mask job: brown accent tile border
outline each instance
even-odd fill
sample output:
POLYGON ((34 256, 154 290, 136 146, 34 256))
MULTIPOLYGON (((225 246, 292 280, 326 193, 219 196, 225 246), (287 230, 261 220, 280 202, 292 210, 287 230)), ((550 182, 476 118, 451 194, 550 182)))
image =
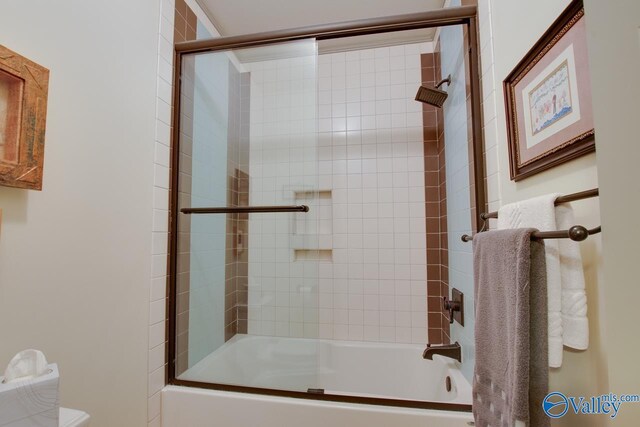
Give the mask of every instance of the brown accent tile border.
MULTIPOLYGON (((441 149, 439 153, 440 167, 439 171, 440 183, 440 244, 441 250, 440 263, 441 275, 440 273, 441 293, 442 296, 449 296, 448 259, 448 238, 446 181, 445 144, 444 112, 441 108, 438 115, 438 128, 439 132, 438 137, 441 149)), ((450 326, 448 314, 441 306, 442 332, 442 343, 450 343, 450 326)), ((439 40, 435 47, 435 68, 436 78, 438 81, 442 79, 441 62, 441 46, 439 40)))
MULTIPOLYGON (((427 246, 428 250, 439 248, 440 254, 437 264, 440 272, 436 276, 428 274, 428 278, 438 282, 440 294, 436 293, 438 289, 434 284, 428 285, 428 299, 437 296, 441 297, 449 294, 448 247, 446 191, 444 116, 442 110, 425 105, 422 112, 425 119, 432 108, 436 113, 436 122, 435 126, 429 121, 425 120, 425 145, 428 139, 433 138, 432 129, 436 129, 436 138, 437 156, 439 168, 434 171, 434 159, 429 162, 425 161, 426 171, 430 177, 428 182, 430 186, 434 186, 437 178, 439 193, 436 198, 427 188, 426 193, 427 207, 431 203, 438 202, 439 222, 437 226, 431 221, 427 220, 427 246), (431 235, 432 239, 437 235, 441 238, 437 242, 429 241, 431 235), (426 126, 431 127, 427 131, 426 126)), ((435 319, 435 307, 433 302, 428 310, 429 314, 429 338, 431 343, 450 343, 450 327, 448 313, 440 307, 441 319, 440 325, 435 319), (439 326, 441 334, 439 342, 430 340, 439 338, 436 330, 439 326)), ((468 55, 464 55, 464 62, 466 82, 467 137, 469 154, 469 169, 474 171, 473 130, 472 123, 470 63, 468 55)), ((432 61, 426 58, 422 58, 422 64, 433 64, 433 83, 441 79, 440 44, 438 40, 435 47, 432 61)), ((469 173, 471 218, 476 216, 475 196, 476 186, 474 175, 469 173)), ((463 31, 464 51, 469 51, 469 43, 467 35, 468 28, 464 27, 463 31)), ((432 71, 428 68, 423 68, 423 82, 428 83, 432 71)), ((437 261, 428 259, 428 272, 434 271, 433 266, 437 261)), ((466 5, 477 4, 476 0, 462 1, 466 5)), ((476 221, 472 221, 472 231, 477 233, 476 221)))
MULTIPOLYGON (((448 275, 447 264, 448 257, 446 239, 446 181, 444 149, 444 132, 443 111, 427 104, 423 104, 423 135, 425 167, 425 201, 426 223, 427 271, 427 298, 428 342, 432 344, 449 343, 449 327, 448 320, 442 310, 442 297, 448 294, 448 284, 446 279, 448 275)), ((435 53, 421 54, 422 76, 422 84, 433 86, 440 80, 440 55, 438 49, 435 53)))
MULTIPOLYGON (((176 367, 176 376, 188 369, 189 324, 190 274, 189 270, 190 260, 190 220, 189 216, 182 216, 178 229, 179 248, 178 259, 178 271, 176 319, 177 332, 176 367)), ((174 44, 196 39, 197 17, 183 0, 176 0, 174 18, 174 44)), ((192 157, 190 147, 185 143, 179 154, 180 158, 180 171, 190 181, 192 157)), ((191 189, 181 186, 179 190, 179 197, 184 204, 190 205, 191 195, 191 189)), ((193 98, 193 85, 189 85, 191 91, 183 88, 182 95, 185 103, 190 103, 193 98)), ((194 80, 193 69, 185 68, 182 75, 186 79, 194 80)), ((188 121, 192 119, 185 116, 188 121)))
MULTIPOLYGON (((227 155, 227 206, 249 206, 249 160, 250 86, 249 73, 239 73, 233 64, 229 64, 229 105, 227 155)), ((226 234, 227 238, 225 265, 226 263, 225 342, 238 333, 246 334, 248 330, 248 253, 249 233, 248 214, 227 214, 226 234)))
POLYGON ((196 40, 197 18, 195 14, 183 0, 176 0, 175 3, 174 28, 174 43, 196 40))
MULTIPOLYGON (((240 73, 230 64, 229 104, 227 178, 227 202, 229 206, 248 205, 249 185, 248 167, 249 163, 248 137, 249 127, 249 73, 240 73)), ((225 284, 225 299, 224 330, 225 342, 237 333, 247 333, 248 277, 248 218, 246 214, 229 214, 226 219, 225 284)), ((176 376, 188 368, 189 298, 190 221, 190 217, 181 217, 181 223, 179 227, 179 265, 181 277, 178 284, 177 329, 179 345, 176 352, 176 376)), ((174 20, 174 43, 196 40, 197 17, 184 0, 176 0, 174 20)), ((190 144, 184 144, 180 154, 180 167, 187 181, 190 181, 191 167, 191 150, 186 148, 190 144)), ((191 189, 180 186, 180 201, 186 205, 190 205, 191 189)), ((193 84, 191 93, 182 90, 183 104, 193 103, 193 84)), ((184 78, 193 80, 194 70, 186 68, 182 70, 184 78)))

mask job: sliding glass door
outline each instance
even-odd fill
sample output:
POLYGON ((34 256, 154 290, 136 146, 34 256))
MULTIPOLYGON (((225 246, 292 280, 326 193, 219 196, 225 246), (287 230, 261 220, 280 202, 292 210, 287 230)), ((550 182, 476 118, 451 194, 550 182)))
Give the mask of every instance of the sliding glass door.
POLYGON ((317 46, 314 39, 254 48, 184 55, 181 73, 179 179, 175 372, 178 379, 228 385, 305 392, 316 387, 317 363, 319 264, 331 260, 329 209, 330 191, 321 187, 318 177, 317 96, 317 46))

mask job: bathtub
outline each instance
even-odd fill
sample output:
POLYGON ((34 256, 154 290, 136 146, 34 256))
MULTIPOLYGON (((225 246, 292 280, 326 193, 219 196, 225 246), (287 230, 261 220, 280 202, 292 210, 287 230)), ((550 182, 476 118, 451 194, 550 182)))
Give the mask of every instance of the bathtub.
POLYGON ((421 359, 423 348, 415 345, 237 335, 179 376, 174 385, 166 386, 162 393, 162 418, 164 427, 235 426, 288 426, 323 427, 327 425, 350 426, 387 426, 391 425, 452 427, 473 425, 471 412, 471 387, 458 369, 457 362, 447 358, 435 356, 433 361, 421 359), (218 388, 235 390, 224 384, 243 384, 250 393, 179 386, 198 383, 219 384, 218 388), (255 393, 261 389, 273 394, 273 390, 286 390, 294 392, 280 392, 280 396, 255 393), (445 386, 449 377, 450 390, 445 386))

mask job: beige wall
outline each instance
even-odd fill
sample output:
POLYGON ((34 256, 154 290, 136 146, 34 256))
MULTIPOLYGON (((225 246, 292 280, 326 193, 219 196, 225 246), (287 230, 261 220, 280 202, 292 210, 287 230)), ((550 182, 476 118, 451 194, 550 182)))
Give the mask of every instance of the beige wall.
POLYGON ((154 130, 159 11, 159 0, 114 0, 106 2, 75 0, 4 0, 0 6, 0 41, 6 46, 51 69, 43 192, 0 188, 0 206, 4 214, 0 239, 0 369, 19 350, 32 347, 42 349, 50 360, 59 364, 61 375, 61 404, 89 412, 94 427, 141 426, 146 424, 148 317, 151 249, 154 130))
MULTIPOLYGON (((598 187, 598 173, 595 154, 591 154, 534 176, 517 183, 510 180, 505 111, 503 98, 502 81, 565 8, 570 1, 544 0, 531 1, 495 0, 479 1, 480 13, 484 100, 485 135, 488 147, 496 147, 487 151, 489 177, 488 186, 491 211, 503 204, 551 192, 570 193, 598 187)), ((610 392, 607 376, 607 349, 604 344, 605 318, 604 314, 605 298, 602 262, 602 236, 597 235, 580 244, 585 268, 590 332, 590 345, 587 351, 573 351, 565 349, 563 367, 552 370, 550 376, 550 390, 563 392, 575 396, 589 396, 610 392)), ((590 227, 600 224, 599 200, 593 199, 573 203, 577 223, 590 227)), ((559 426, 601 426, 604 421, 604 417, 592 416, 576 416, 569 413, 552 424, 559 426)))
MULTIPOLYGON (((636 0, 617 0, 614 8, 611 3, 598 0, 585 0, 593 93, 595 124, 598 141, 598 157, 597 161, 601 194, 604 260, 604 281, 607 290, 604 302, 606 314, 603 318, 607 349, 609 383, 612 393, 640 393, 640 382, 638 326, 640 322, 640 311, 636 308, 640 297, 640 283, 638 270, 640 231, 637 226, 640 207, 640 169, 638 165, 640 150, 638 143, 638 121, 640 117, 640 84, 638 80, 640 73, 640 3, 636 0)), ((637 426, 640 422, 640 404, 627 404, 612 425, 618 426, 637 426)))

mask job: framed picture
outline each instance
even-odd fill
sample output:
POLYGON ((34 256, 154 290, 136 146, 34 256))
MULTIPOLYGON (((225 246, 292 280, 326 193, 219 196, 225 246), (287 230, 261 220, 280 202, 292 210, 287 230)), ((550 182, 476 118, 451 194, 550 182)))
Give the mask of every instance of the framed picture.
POLYGON ((30 189, 41 190, 44 158, 44 143, 47 107, 49 70, 0 45, 0 185, 30 189))
POLYGON ((595 150, 595 144, 589 69, 586 40, 586 30, 582 0, 572 2, 503 82, 504 88, 510 160, 510 179, 517 181, 595 150))

